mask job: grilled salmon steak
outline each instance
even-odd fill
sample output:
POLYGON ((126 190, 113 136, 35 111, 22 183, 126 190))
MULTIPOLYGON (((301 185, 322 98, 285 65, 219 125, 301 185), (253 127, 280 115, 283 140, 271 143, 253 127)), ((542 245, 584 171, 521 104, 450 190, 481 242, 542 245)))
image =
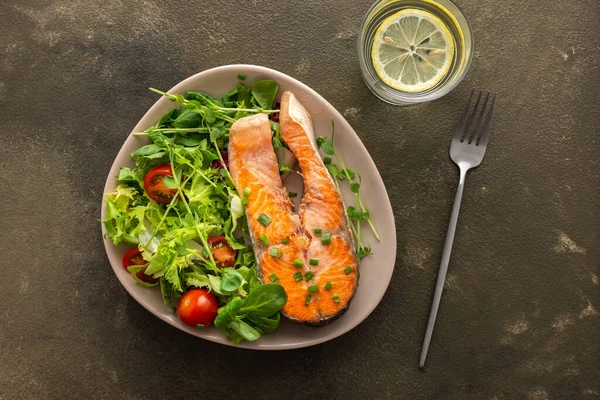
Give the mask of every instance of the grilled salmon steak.
POLYGON ((323 325, 340 316, 347 308, 356 291, 358 282, 358 266, 352 235, 342 199, 318 153, 311 116, 291 92, 285 92, 281 98, 280 129, 282 137, 298 161, 304 179, 304 193, 297 215, 282 183, 273 146, 270 125, 266 115, 258 114, 235 121, 230 131, 229 152, 229 166, 234 183, 240 195, 248 198, 246 212, 258 265, 259 277, 263 283, 278 282, 284 287, 289 298, 282 311, 286 317, 297 322, 312 325, 323 325))

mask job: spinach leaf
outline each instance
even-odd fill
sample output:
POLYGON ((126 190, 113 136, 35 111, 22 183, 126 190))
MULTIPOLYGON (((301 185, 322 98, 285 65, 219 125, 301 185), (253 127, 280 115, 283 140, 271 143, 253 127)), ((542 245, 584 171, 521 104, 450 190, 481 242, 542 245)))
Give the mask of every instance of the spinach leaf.
POLYGON ((270 317, 256 316, 249 316, 248 319, 256 329, 257 328, 262 334, 268 334, 273 332, 277 330, 280 324, 280 313, 277 313, 270 317))
POLYGON ((220 310, 214 322, 215 326, 220 329, 226 329, 230 323, 232 323, 236 318, 240 309, 244 302, 240 297, 234 297, 225 307, 220 310))
POLYGON ((258 103, 262 108, 266 110, 271 109, 274 103, 278 90, 278 85, 276 81, 270 80, 263 80, 255 82, 252 86, 252 94, 258 103))
POLYGON ((180 114, 173 123, 174 128, 195 128, 199 127, 202 121, 202 117, 199 113, 192 111, 188 110, 184 110, 181 115, 180 114))
POLYGON ((253 341, 257 340, 261 336, 260 332, 253 327, 242 320, 237 319, 229 324, 229 328, 230 328, 237 333, 244 339, 248 341, 253 341))
POLYGON ((223 277, 221 283, 221 289, 227 291, 233 291, 239 288, 242 284, 244 279, 239 272, 232 268, 226 268, 222 270, 223 272, 223 277))
POLYGON ((266 284, 258 287, 251 291, 244 301, 244 306, 240 309, 240 313, 246 314, 248 316, 262 316, 267 317, 271 316, 280 310, 287 303, 287 295, 283 287, 278 284, 266 284))

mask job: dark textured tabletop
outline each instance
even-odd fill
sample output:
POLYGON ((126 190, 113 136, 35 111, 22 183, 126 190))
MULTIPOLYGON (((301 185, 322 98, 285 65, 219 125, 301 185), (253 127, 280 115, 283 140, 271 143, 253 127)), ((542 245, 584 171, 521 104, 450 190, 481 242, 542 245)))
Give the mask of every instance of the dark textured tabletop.
POLYGON ((110 0, 3 0, 0 4, 0 137, 3 148, 0 158, 4 205, 0 218, 0 399, 84 398, 445 399, 591 399, 600 397, 600 50, 598 43, 600 4, 597 0, 563 1, 462 0, 458 2, 472 24, 476 43, 473 64, 464 81, 450 94, 434 102, 405 108, 388 105, 376 99, 363 83, 357 61, 356 34, 370 1, 201 2, 110 0), (297 78, 318 91, 347 118, 369 150, 385 182, 395 214, 397 230, 397 260, 391 284, 379 307, 356 329, 330 342, 310 348, 283 352, 257 352, 219 345, 190 336, 164 323, 143 308, 119 285, 105 254, 99 221, 103 186, 111 164, 125 138, 156 98, 147 87, 170 88, 186 77, 208 68, 231 63, 249 63, 271 67, 297 78), (468 175, 449 273, 426 370, 418 370, 418 360, 458 176, 447 152, 452 132, 472 86, 500 92, 492 139, 483 164, 468 175))

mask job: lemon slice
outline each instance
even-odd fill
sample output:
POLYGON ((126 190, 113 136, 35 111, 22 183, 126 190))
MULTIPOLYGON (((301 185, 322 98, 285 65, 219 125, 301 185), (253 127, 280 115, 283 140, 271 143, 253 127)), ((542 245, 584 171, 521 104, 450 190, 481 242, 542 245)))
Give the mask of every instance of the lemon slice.
POLYGON ((428 12, 417 9, 404 9, 386 19, 377 29, 374 40, 371 55, 374 68, 377 74, 387 85, 398 90, 406 92, 420 92, 428 89, 439 83, 448 72, 452 63, 454 52, 454 40, 446 25, 436 16, 428 12))

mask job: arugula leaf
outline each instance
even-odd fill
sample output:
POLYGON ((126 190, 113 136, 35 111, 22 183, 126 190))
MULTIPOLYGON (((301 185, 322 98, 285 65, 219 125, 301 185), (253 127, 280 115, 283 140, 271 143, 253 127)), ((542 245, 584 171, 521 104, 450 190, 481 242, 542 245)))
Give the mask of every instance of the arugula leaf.
POLYGON ((218 139, 226 135, 226 130, 221 128, 215 127, 210 130, 210 140, 211 142, 215 142, 218 139))
POLYGON ((332 176, 337 177, 339 173, 338 167, 334 164, 329 164, 325 167, 327 167, 327 169, 332 176))
POLYGON ((351 170, 347 168, 346 168, 341 171, 340 172, 338 176, 340 180, 342 180, 347 179, 351 181, 354 180, 355 176, 355 173, 351 170))
POLYGON ((157 125, 160 128, 167 125, 167 124, 171 124, 177 117, 179 114, 179 110, 177 109, 172 109, 164 115, 159 121, 157 125))
POLYGON ((371 255, 372 255, 372 252, 370 246, 362 246, 358 248, 357 253, 357 257, 359 260, 366 256, 371 255))
POLYGON ((183 146, 192 147, 200 145, 202 142, 206 137, 206 135, 201 133, 191 133, 193 134, 188 134, 184 136, 177 136, 175 139, 175 143, 183 146))
POLYGON ((270 110, 274 103, 278 90, 278 83, 273 80, 263 80, 257 81, 252 85, 252 94, 253 96, 261 107, 266 110, 270 110))
POLYGON ((173 123, 174 128, 195 128, 199 127, 202 121, 202 116, 198 113, 194 111, 188 110, 186 109, 177 117, 173 123))
POLYGON ((326 140, 323 140, 320 147, 322 151, 326 154, 330 155, 334 155, 335 153, 332 142, 328 139, 324 139, 326 140))
POLYGON ((132 155, 133 158, 138 157, 157 158, 156 155, 160 153, 160 156, 164 155, 164 149, 160 147, 155 144, 149 144, 151 145, 147 145, 143 146, 135 151, 132 155))

